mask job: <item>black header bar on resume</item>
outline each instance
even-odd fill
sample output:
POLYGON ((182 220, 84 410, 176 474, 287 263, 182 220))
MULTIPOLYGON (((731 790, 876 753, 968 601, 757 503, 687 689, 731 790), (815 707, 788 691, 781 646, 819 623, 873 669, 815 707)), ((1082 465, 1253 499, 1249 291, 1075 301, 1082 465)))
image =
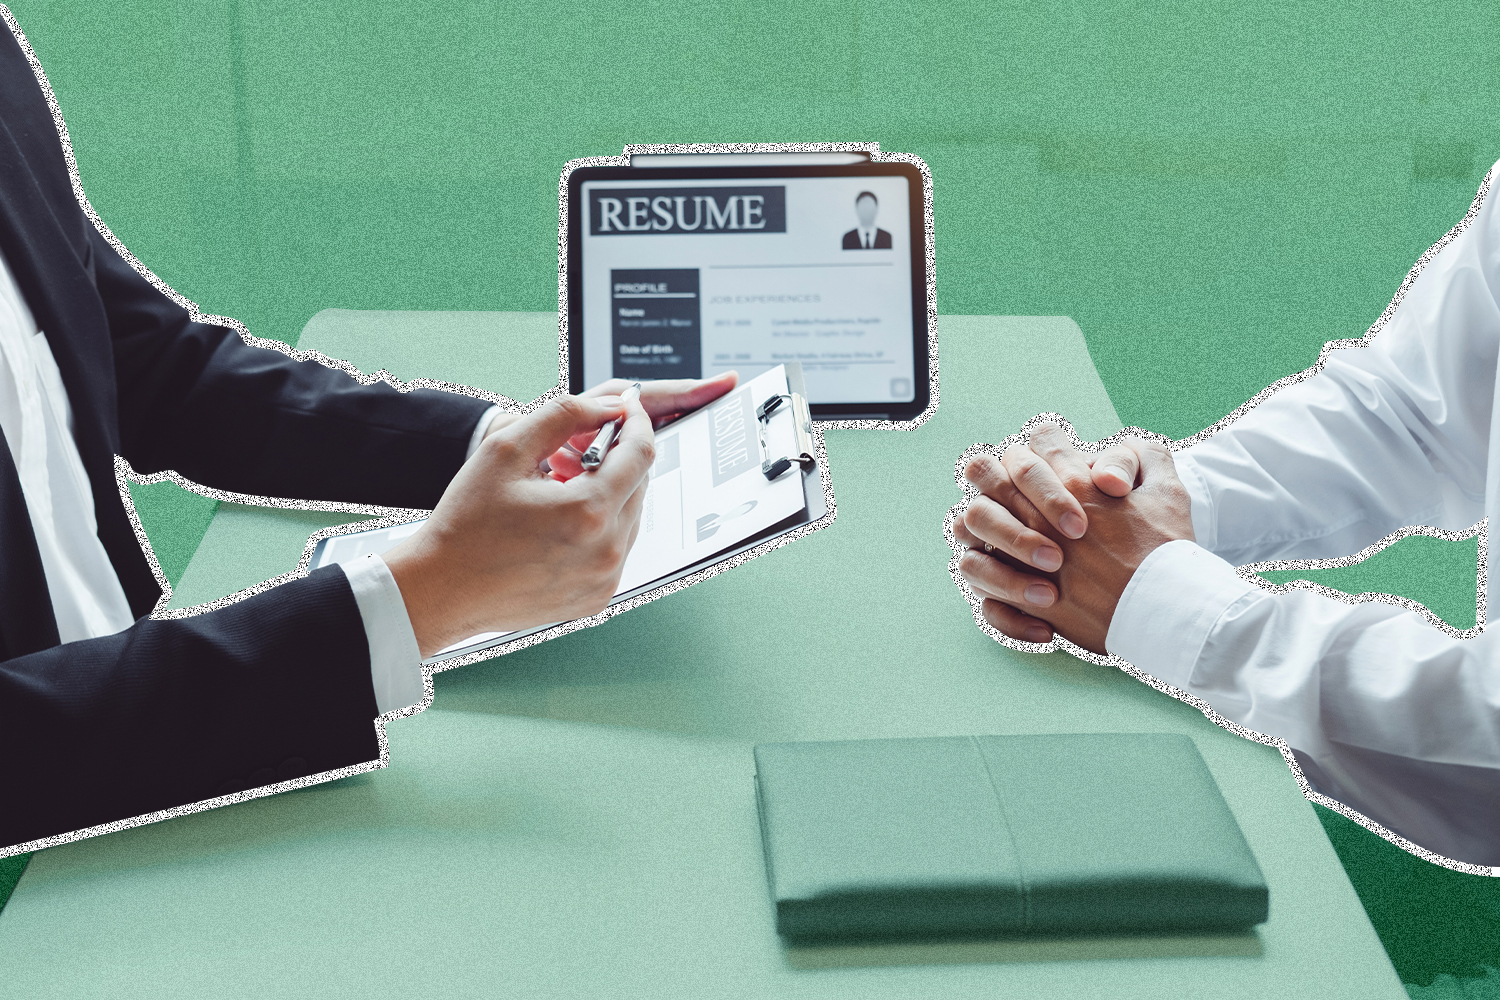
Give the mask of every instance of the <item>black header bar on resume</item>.
POLYGON ((746 187, 594 189, 590 191, 590 235, 648 235, 721 233, 786 232, 785 186, 746 187))

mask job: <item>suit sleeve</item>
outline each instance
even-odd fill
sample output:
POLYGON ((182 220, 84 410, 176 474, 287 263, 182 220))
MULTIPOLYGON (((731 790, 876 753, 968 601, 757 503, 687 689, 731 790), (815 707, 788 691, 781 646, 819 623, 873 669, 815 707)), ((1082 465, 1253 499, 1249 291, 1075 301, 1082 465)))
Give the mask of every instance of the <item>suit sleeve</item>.
POLYGON ((463 461, 476 423, 489 404, 477 399, 435 390, 398 391, 387 384, 363 385, 341 371, 246 344, 234 330, 192 321, 188 313, 138 274, 90 227, 96 284, 106 308, 115 356, 121 454, 142 474, 172 469, 203 485, 248 494, 432 509, 463 461))
POLYGON ((380 754, 373 720, 377 714, 364 627, 353 593, 342 569, 335 565, 204 615, 176 620, 143 619, 119 634, 65 644, 0 662, 0 760, 7 761, 4 806, 0 811, 0 846, 10 846, 188 804, 250 788, 375 760, 380 754))

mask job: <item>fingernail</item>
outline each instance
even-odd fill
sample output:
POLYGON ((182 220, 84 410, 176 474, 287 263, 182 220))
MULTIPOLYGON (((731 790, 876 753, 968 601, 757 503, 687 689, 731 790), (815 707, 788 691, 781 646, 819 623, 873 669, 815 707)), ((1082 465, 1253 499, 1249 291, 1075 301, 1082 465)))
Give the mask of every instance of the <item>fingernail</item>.
POLYGON ((1039 584, 1034 584, 1027 587, 1024 593, 1025 598, 1028 603, 1039 606, 1048 606, 1053 603, 1053 593, 1050 587, 1039 584))
POLYGON ((1050 641, 1051 635, 1047 629, 1041 626, 1029 626, 1024 631, 1024 635, 1027 640, 1036 643, 1042 643, 1050 641))
POLYGON ((1104 468, 1101 472, 1112 475, 1128 486, 1133 485, 1132 480, 1122 468, 1111 465, 1104 468))
POLYGON ((1044 571, 1050 572, 1055 571, 1062 565, 1062 555, 1058 550, 1049 546, 1043 546, 1036 549, 1032 558, 1033 565, 1044 571))
POLYGON ((624 401, 622 396, 617 395, 607 395, 596 397, 596 401, 601 405, 605 407, 616 407, 622 405, 624 401))
POLYGON ((1070 511, 1061 516, 1059 524, 1060 530, 1067 536, 1071 538, 1079 538, 1085 533, 1086 523, 1081 515, 1070 511))

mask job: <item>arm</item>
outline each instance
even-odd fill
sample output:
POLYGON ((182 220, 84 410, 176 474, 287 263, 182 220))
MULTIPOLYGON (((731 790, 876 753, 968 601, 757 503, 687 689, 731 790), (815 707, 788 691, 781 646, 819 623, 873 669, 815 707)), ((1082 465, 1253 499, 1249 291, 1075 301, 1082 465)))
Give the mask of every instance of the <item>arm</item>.
POLYGON ((13 845, 219 796, 235 791, 376 760, 375 708, 363 624, 342 570, 332 566, 222 609, 182 620, 142 620, 119 634, 61 645, 0 662, 0 759, 8 760, 6 806, 0 813, 0 846, 13 845))
MULTIPOLYGON (((1417 276, 1384 330, 1363 346, 1334 351, 1320 372, 1275 393, 1222 430, 1177 455, 1177 471, 1190 496, 1193 535, 1202 546, 1237 564, 1277 558, 1323 558, 1351 554, 1403 527, 1421 523, 1452 530, 1467 527, 1485 515, 1490 427, 1500 358, 1500 209, 1490 192, 1466 227, 1417 276)), ((976 516, 985 521, 994 546, 1021 566, 1051 573, 1061 564, 1061 550, 986 497, 990 485, 1012 485, 1058 534, 1077 539, 1087 528, 1086 514, 1052 468, 1025 445, 1008 448, 1000 461, 981 455, 965 473, 981 489, 976 516)), ((1120 498, 1137 486, 1141 470, 1135 447, 1121 442, 1090 458, 1092 484, 1105 494, 1120 498)), ((1052 603, 1051 582, 1033 574, 1042 608, 1052 603)))
POLYGON ((1470 863, 1500 866, 1500 658, 1493 633, 1458 641, 1434 628, 1413 612, 1370 601, 1352 606, 1309 591, 1272 595, 1236 577, 1230 564, 1186 540, 1156 548, 1143 562, 1122 594, 1107 633, 1106 648, 1156 677, 1206 700, 1219 714, 1255 731, 1287 740, 1313 787, 1431 850, 1470 863))
MULTIPOLYGON (((0 758, 13 763, 4 810, 0 810, 0 848, 176 807, 252 787, 371 761, 378 755, 374 724, 381 698, 410 698, 410 685, 382 693, 372 680, 367 611, 379 588, 364 570, 328 567, 235 604, 190 619, 142 620, 117 635, 68 643, 0 661, 0 758)), ((593 615, 609 604, 636 532, 654 453, 650 417, 638 403, 605 397, 562 397, 487 437, 421 528, 377 565, 396 590, 393 631, 404 631, 419 698, 422 678, 415 660, 465 636, 593 615), (568 440, 624 416, 619 442, 599 471, 560 481, 542 470, 539 463, 568 440)))
MULTIPOLYGON (((1427 264, 1379 334, 1365 346, 1334 351, 1321 373, 1281 390, 1218 433, 1178 454, 1178 472, 1193 498, 1193 528, 1200 544, 1235 564, 1278 558, 1326 558, 1351 554, 1405 526, 1424 523, 1449 530, 1466 528, 1484 516, 1488 451, 1500 350, 1500 211, 1491 190, 1469 225, 1427 264)), ((1109 448, 1095 463, 1095 482, 1117 496, 1130 487, 1134 472, 1128 453, 1109 448), (1127 481, 1103 473, 1109 465, 1123 466, 1127 481)))
POLYGON ((188 313, 139 276, 90 225, 93 272, 107 313, 115 360, 121 454, 141 473, 173 469, 204 485, 243 493, 431 509, 463 462, 479 417, 490 405, 480 400, 435 390, 400 392, 386 384, 362 385, 343 372, 246 344, 233 329, 193 322, 188 313))
POLYGON ((1429 626, 1417 614, 1372 602, 1353 606, 1306 591, 1274 596, 1238 578, 1229 564, 1193 542, 1187 494, 1176 480, 1170 455, 1162 446, 1135 442, 1142 484, 1124 497, 1110 497, 1095 486, 1083 457, 1056 432, 1033 435, 1033 445, 1089 515, 1088 533, 1076 540, 1059 536, 1004 474, 982 484, 989 502, 969 509, 953 528, 959 542, 971 547, 958 562, 988 621, 1006 635, 1025 639, 1039 625, 1088 650, 1118 655, 1158 678, 1202 699, 1229 720, 1289 743, 1312 786, 1431 850, 1471 863, 1500 865, 1500 661, 1492 634, 1460 642, 1429 626), (1060 571, 1047 577, 1056 599, 1044 607, 1021 604, 1017 590, 1035 575, 1012 558, 974 550, 995 535, 989 507, 998 505, 1032 530, 1048 535, 1064 554, 1060 571))

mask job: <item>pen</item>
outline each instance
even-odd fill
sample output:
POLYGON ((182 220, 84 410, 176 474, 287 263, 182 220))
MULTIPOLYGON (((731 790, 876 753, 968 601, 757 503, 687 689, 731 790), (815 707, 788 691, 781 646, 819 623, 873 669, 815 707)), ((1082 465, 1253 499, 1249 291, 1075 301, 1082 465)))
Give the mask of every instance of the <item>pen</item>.
MULTIPOLYGON (((624 416, 609 423, 600 429, 594 440, 581 456, 581 465, 586 470, 595 470, 600 466, 623 424, 624 416)), ((638 400, 642 384, 636 382, 627 387, 621 395, 626 402, 638 400)))

